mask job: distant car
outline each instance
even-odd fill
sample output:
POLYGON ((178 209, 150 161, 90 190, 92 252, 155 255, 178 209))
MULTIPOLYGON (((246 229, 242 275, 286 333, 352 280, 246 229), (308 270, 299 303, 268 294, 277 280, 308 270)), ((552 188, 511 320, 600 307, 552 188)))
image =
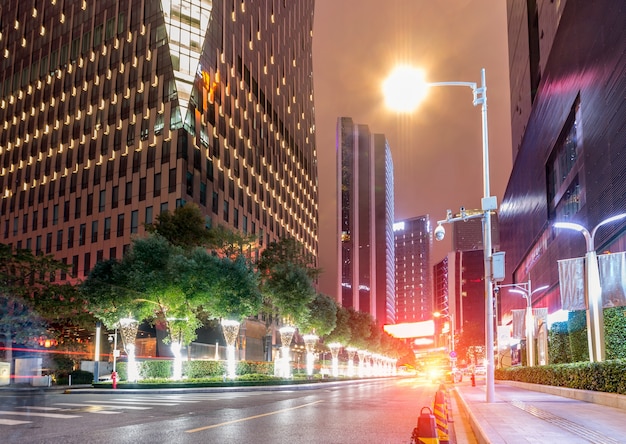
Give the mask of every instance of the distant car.
POLYGON ((476 366, 474 370, 474 374, 478 376, 482 376, 486 375, 486 367, 482 366, 476 366))

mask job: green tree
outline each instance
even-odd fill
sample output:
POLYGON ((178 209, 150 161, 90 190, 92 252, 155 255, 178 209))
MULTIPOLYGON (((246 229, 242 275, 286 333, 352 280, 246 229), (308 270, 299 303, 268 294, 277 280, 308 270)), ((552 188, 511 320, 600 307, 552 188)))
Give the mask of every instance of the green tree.
POLYGON ((215 256, 202 248, 184 249, 171 244, 159 234, 134 240, 131 248, 121 261, 107 261, 96 266, 82 287, 90 302, 93 312, 110 328, 114 327, 121 318, 131 316, 138 320, 145 320, 164 323, 168 328, 172 340, 187 345, 196 338, 196 331, 201 325, 201 319, 209 317, 234 317, 238 319, 258 313, 261 298, 257 283, 257 276, 242 256, 234 260, 215 256))
POLYGON ((342 345, 350 345, 360 349, 366 349, 370 350, 370 345, 375 345, 370 343, 372 331, 372 326, 373 320, 370 314, 352 309, 353 308, 348 308, 349 320, 349 325, 351 332, 349 343, 342 345))
POLYGON ((276 242, 270 243, 262 253, 257 265, 261 278, 261 290, 264 296, 264 310, 266 314, 268 333, 274 320, 279 316, 298 326, 306 324, 309 320, 310 313, 308 309, 309 304, 314 300, 316 294, 313 284, 313 279, 320 273, 313 265, 310 255, 306 254, 303 247, 293 238, 283 238, 276 242))
POLYGON ((352 330, 350 326, 350 321, 351 317, 349 309, 344 307, 337 307, 335 328, 328 334, 324 338, 324 342, 327 344, 337 342, 343 345, 351 344, 352 330))
POLYGON ((307 320, 299 325, 299 329, 303 333, 313 332, 319 336, 325 336, 335 328, 337 320, 337 304, 331 297, 320 293, 318 293, 313 300, 309 303, 307 308, 310 315, 307 320))
POLYGON ((86 304, 71 282, 57 280, 57 275, 68 271, 68 266, 48 255, 35 255, 29 250, 14 250, 8 245, 0 244, 0 337, 5 345, 5 357, 8 362, 12 362, 12 343, 31 345, 41 336, 61 342, 64 349, 80 350, 84 348, 75 340, 79 337, 79 332, 93 325, 94 320, 86 310, 86 304))
POLYGON ((198 206, 192 203, 188 203, 184 205, 176 208, 173 213, 169 211, 165 211, 156 216, 156 223, 146 225, 146 229, 149 233, 158 234, 167 240, 173 245, 188 249, 209 244, 212 238, 206 227, 205 218, 198 206))
POLYGON ((237 231, 231 230, 222 226, 211 227, 208 233, 209 238, 207 246, 211 250, 215 252, 220 256, 230 258, 232 261, 242 255, 248 259, 252 257, 254 251, 258 248, 257 243, 257 236, 250 234, 243 234, 237 231))

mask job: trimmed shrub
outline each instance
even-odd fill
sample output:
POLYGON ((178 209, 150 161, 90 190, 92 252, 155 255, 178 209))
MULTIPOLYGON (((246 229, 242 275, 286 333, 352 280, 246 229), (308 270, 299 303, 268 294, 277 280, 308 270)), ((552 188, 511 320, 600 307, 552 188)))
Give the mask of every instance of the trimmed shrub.
POLYGON ((170 360, 150 360, 141 362, 139 368, 139 374, 142 379, 169 378, 173 375, 173 362, 170 360))
POLYGON ((183 361, 183 374, 188 378, 199 378, 220 377, 226 373, 225 361, 195 360, 193 361, 183 361))
POLYGON ((236 374, 239 375, 257 374, 266 375, 274 375, 274 363, 265 361, 238 361, 237 364, 236 374))
POLYGON ((572 355, 572 361, 575 362, 589 361, 586 319, 586 311, 576 311, 574 312, 570 312, 568 318, 568 328, 570 344, 570 348, 572 355))
POLYGON ((495 374, 496 379, 517 381, 522 382, 564 387, 575 389, 588 390, 612 393, 626 394, 626 380, 624 376, 626 372, 626 358, 601 362, 583 362, 530 367, 512 367, 496 369, 495 374))

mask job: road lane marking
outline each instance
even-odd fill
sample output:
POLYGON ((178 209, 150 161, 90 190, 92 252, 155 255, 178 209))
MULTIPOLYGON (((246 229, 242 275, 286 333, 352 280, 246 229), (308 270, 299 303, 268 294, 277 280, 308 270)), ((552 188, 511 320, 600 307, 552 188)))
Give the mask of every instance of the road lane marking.
POLYGON ((32 421, 24 421, 16 420, 4 419, 0 419, 0 425, 18 425, 32 423, 32 421))
POLYGON ((72 415, 52 413, 27 412, 9 411, 0 411, 0 414, 10 415, 25 416, 33 416, 51 418, 59 419, 72 418, 78 418, 82 416, 77 415, 72 415))
MULTIPOLYGON (((110 400, 112 401, 106 400, 89 400, 85 402, 91 403, 104 404, 118 404, 126 406, 128 404, 137 404, 139 400, 110 400)), ((173 406, 178 405, 175 403, 153 402, 149 402, 151 406, 173 406)))
POLYGON ((279 414, 285 412, 294 410, 320 403, 324 401, 320 400, 314 402, 305 404, 298 406, 279 410, 262 414, 225 422, 188 430, 184 431, 187 433, 193 433, 210 429, 228 425, 236 423, 255 419, 263 417, 268 416, 279 414))
POLYGON ((48 411, 57 411, 62 409, 60 408, 55 407, 35 406, 20 406, 16 408, 25 409, 32 409, 48 411))
POLYGON ((120 409, 143 410, 147 410, 152 408, 150 407, 129 406, 125 405, 103 405, 99 404, 79 403, 55 403, 54 405, 64 406, 79 407, 97 407, 116 408, 120 409))
MULTIPOLYGON (((160 402, 166 401, 170 402, 181 403, 196 403, 204 401, 205 399, 199 400, 201 399, 193 400, 195 399, 190 400, 186 400, 173 398, 166 398, 134 397, 130 399, 128 398, 112 398, 113 401, 128 402, 150 402, 150 405, 154 403, 155 399, 160 402)), ((166 404, 169 405, 177 405, 175 404, 166 404)))

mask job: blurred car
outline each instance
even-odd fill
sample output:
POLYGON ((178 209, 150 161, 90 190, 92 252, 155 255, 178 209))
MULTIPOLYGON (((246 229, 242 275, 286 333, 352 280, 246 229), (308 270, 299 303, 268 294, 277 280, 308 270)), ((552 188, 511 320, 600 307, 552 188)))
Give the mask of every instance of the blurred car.
POLYGON ((428 371, 428 379, 435 383, 456 383, 462 381, 462 373, 459 369, 447 367, 431 367, 428 371))

